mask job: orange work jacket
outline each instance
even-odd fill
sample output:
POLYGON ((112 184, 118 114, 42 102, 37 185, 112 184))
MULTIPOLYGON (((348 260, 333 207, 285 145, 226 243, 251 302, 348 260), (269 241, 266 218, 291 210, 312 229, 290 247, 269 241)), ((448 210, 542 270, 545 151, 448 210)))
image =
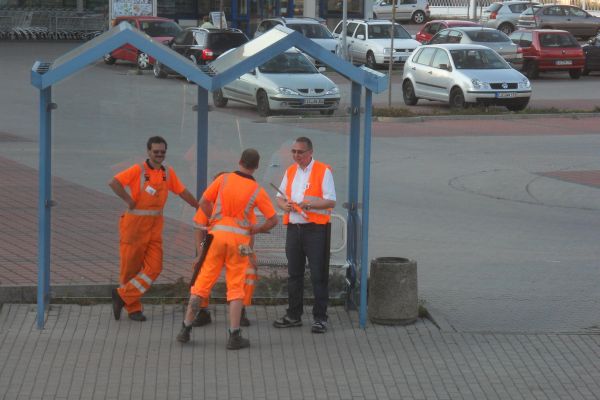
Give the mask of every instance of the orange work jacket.
MULTIPOLYGON (((308 182, 309 184, 304 193, 304 200, 310 201, 312 200, 323 199, 322 185, 326 170, 331 168, 326 164, 316 160, 314 162, 308 182)), ((320 224, 327 224, 330 220, 331 209, 312 209, 305 211, 308 218, 306 222, 320 224)), ((287 178, 286 195, 288 199, 292 199, 292 184, 299 165, 295 163, 286 170, 287 178)), ((289 224, 289 212, 283 215, 283 224, 289 224)))

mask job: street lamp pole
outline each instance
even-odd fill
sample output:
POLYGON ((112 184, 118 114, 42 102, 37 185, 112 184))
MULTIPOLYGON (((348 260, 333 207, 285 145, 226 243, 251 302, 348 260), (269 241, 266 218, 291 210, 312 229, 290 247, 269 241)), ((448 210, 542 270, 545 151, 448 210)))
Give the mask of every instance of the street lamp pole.
POLYGON ((341 57, 345 60, 349 59, 347 52, 347 31, 346 33, 347 27, 347 0, 343 0, 342 3, 342 34, 341 32, 342 38, 341 45, 342 47, 340 53, 341 57))

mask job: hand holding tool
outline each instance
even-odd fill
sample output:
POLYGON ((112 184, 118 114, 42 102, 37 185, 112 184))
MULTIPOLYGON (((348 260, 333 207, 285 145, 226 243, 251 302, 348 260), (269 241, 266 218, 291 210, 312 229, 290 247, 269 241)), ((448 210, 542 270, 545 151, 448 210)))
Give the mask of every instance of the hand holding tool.
POLYGON ((289 201, 289 200, 285 194, 276 186, 272 183, 269 184, 284 198, 284 200, 291 204, 295 212, 296 212, 302 216, 305 220, 309 220, 307 215, 297 203, 289 201))

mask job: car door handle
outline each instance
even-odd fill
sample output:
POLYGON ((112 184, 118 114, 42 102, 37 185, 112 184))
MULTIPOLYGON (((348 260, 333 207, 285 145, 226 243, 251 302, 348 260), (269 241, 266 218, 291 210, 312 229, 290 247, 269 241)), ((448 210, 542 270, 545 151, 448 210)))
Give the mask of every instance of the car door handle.
POLYGON ((432 75, 432 71, 428 71, 428 74, 432 75))
POLYGON ((416 67, 415 68, 414 66, 410 68, 414 71, 416 71, 416 67))

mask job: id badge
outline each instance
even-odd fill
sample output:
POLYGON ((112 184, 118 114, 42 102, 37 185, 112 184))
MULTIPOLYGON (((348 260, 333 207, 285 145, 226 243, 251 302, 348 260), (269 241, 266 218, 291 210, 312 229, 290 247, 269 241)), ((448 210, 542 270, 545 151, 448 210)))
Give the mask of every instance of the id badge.
POLYGON ((156 194, 156 190, 149 185, 147 187, 146 185, 145 191, 152 196, 154 196, 156 194))

